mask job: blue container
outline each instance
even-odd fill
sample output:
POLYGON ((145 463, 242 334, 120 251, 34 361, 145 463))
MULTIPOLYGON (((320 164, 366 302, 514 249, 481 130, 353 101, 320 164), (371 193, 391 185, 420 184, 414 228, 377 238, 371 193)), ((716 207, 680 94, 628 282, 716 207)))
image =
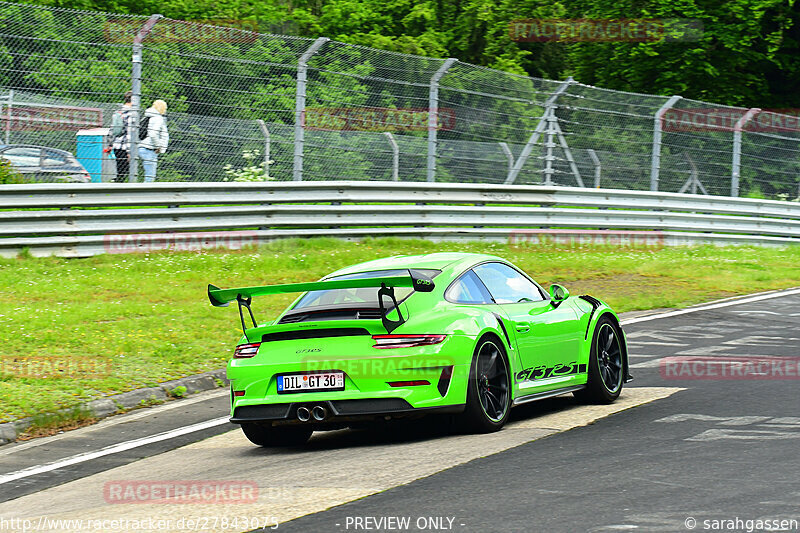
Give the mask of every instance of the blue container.
POLYGON ((76 157, 91 176, 91 181, 98 183, 103 182, 104 168, 108 169, 108 164, 103 161, 110 160, 112 152, 104 153, 104 149, 107 145, 107 138, 109 135, 109 128, 94 128, 77 131, 77 138, 76 157))

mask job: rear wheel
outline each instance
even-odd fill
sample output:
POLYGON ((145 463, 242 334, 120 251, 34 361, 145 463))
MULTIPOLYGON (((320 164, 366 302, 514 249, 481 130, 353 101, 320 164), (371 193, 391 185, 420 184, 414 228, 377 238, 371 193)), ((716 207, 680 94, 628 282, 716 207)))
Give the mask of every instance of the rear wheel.
POLYGON ((621 334, 611 319, 602 316, 596 325, 589 361, 587 388, 573 393, 575 397, 588 403, 613 403, 619 396, 623 386, 623 358, 621 338, 621 334))
POLYGON ((486 433, 496 431, 502 428, 508 418, 511 406, 510 376, 508 363, 502 344, 490 338, 481 341, 475 351, 471 367, 468 385, 466 406, 464 412, 459 415, 458 420, 460 426, 465 430, 480 433, 486 433))
POLYGON ((307 427, 285 426, 276 427, 251 423, 242 423, 241 428, 246 437, 254 444, 265 447, 278 447, 297 446, 306 443, 312 434, 313 430, 307 427))

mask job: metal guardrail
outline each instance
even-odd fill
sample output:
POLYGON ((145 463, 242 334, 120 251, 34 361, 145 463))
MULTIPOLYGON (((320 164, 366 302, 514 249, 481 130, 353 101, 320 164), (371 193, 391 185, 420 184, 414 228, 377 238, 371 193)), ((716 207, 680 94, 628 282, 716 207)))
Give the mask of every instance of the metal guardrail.
POLYGON ((326 235, 353 239, 369 236, 402 236, 437 239, 504 240, 516 233, 544 228, 652 231, 665 244, 715 243, 777 245, 800 244, 800 204, 791 202, 634 191, 557 187, 472 184, 385 182, 274 182, 264 183, 51 184, 0 186, 0 255, 13 256, 26 247, 35 255, 88 256, 107 252, 146 249, 140 242, 154 243, 154 238, 177 248, 201 241, 209 246, 262 242, 283 237, 326 235))

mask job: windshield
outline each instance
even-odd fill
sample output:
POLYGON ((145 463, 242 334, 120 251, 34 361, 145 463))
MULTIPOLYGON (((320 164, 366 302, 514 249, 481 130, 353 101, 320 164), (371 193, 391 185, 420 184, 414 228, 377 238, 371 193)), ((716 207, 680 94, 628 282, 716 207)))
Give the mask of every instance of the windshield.
MULTIPOLYGON (((362 306, 366 308, 378 308, 377 287, 368 288, 340 289, 311 291, 303 295, 291 311, 319 307, 328 307, 340 305, 349 306, 362 306)), ((366 272, 338 276, 327 279, 326 281, 337 280, 362 279, 408 275, 408 269, 397 269, 366 272)), ((398 302, 408 297, 414 290, 410 287, 396 287, 395 296, 398 302)), ((432 279, 442 271, 430 269, 418 269, 418 271, 432 279)))

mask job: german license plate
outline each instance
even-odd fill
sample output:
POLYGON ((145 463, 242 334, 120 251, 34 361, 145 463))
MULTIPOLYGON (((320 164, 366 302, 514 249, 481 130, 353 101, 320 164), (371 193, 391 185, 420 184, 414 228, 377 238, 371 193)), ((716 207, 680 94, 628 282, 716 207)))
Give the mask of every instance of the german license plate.
POLYGON ((321 372, 319 373, 302 373, 277 376, 277 393, 283 393, 329 391, 344 390, 344 372, 321 372))

